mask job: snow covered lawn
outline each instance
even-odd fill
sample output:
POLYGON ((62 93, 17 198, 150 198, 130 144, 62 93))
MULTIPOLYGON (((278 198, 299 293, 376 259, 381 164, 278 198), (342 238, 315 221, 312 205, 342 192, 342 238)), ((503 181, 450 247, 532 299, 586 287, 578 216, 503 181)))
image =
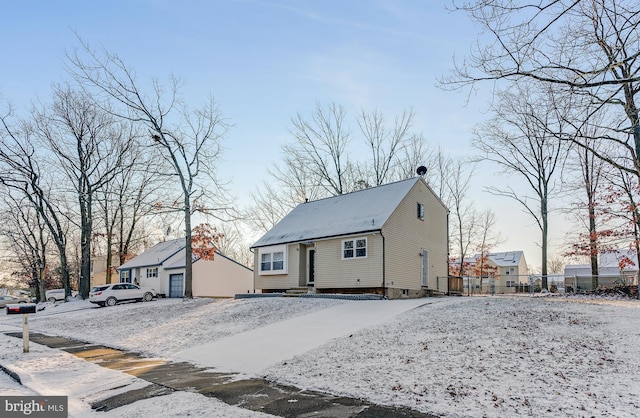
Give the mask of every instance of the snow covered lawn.
MULTIPOLYGON (((594 300, 558 297, 461 297, 455 298, 423 299, 424 304, 380 323, 357 330, 347 329, 342 337, 332 337, 312 349, 284 360, 278 359, 255 374, 285 384, 370 400, 381 404, 407 406, 420 411, 454 417, 544 416, 549 417, 583 416, 640 417, 640 302, 633 300, 594 300)), ((350 301, 292 298, 268 298, 236 300, 162 300, 97 309, 84 300, 61 304, 30 316, 31 330, 75 338, 171 359, 185 350, 263 328, 307 314, 309 328, 314 326, 314 316, 334 324, 348 323, 345 317, 376 301, 350 301)), ((22 341, 0 334, 0 365, 19 370, 31 384, 21 387, 0 373, 0 392, 8 394, 69 394, 72 416, 171 416, 265 416, 191 393, 180 393, 140 402, 105 413, 90 412, 88 402, 108 396, 110 380, 134 386, 146 384, 130 376, 120 376, 67 354, 34 344, 29 354, 21 353, 22 341)), ((19 329, 20 318, 0 316, 0 331, 19 329)), ((273 333, 286 346, 296 341, 296 331, 273 333)))

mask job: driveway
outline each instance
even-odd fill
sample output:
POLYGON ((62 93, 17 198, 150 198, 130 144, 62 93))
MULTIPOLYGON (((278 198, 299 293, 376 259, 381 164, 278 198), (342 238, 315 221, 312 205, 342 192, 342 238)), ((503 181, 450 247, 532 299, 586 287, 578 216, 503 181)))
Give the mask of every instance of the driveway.
POLYGON ((233 372, 255 377, 261 370, 322 345, 332 339, 352 334, 358 330, 392 320, 395 316, 425 304, 434 303, 437 299, 420 299, 394 300, 350 301, 319 311, 275 323, 270 325, 205 344, 199 345, 177 353, 176 358, 206 367, 210 367, 220 371, 233 372))

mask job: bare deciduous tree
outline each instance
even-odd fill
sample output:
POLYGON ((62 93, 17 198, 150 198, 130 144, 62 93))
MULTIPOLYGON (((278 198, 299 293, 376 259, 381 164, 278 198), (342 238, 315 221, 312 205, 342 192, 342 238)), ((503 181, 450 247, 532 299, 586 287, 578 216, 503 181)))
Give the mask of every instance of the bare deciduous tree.
POLYGON ((382 112, 361 110, 356 120, 363 142, 358 145, 366 144, 366 152, 370 157, 359 162, 355 156, 351 130, 348 124, 346 108, 333 104, 327 106, 318 105, 309 120, 299 114, 292 120, 293 141, 283 146, 283 160, 270 171, 271 181, 265 181, 254 195, 254 205, 249 211, 248 218, 259 230, 267 231, 297 205, 309 200, 338 195, 414 176, 418 163, 412 167, 407 166, 405 155, 412 154, 412 162, 421 159, 416 155, 425 149, 423 137, 411 132, 414 116, 413 111, 406 111, 397 116, 390 127, 382 112))
POLYGON ((113 256, 116 252, 118 259, 118 265, 125 263, 130 256, 131 249, 135 244, 136 234, 139 230, 141 220, 146 217, 153 217, 155 210, 154 204, 162 197, 158 192, 167 183, 160 181, 164 178, 158 175, 155 169, 155 162, 157 158, 152 148, 143 147, 136 141, 129 156, 132 160, 124 164, 130 169, 120 171, 115 177, 100 188, 95 199, 103 222, 101 234, 104 238, 106 261, 106 283, 111 283, 112 268, 114 264, 113 256))
POLYGON ((450 211, 450 244, 460 260, 458 275, 464 277, 466 272, 464 261, 475 246, 479 245, 477 241, 478 237, 482 235, 479 230, 481 228, 479 216, 474 204, 469 200, 470 182, 474 172, 472 163, 440 157, 439 161, 446 162, 446 171, 441 171, 445 189, 445 193, 442 197, 450 211))
POLYGON ((4 249, 15 255, 15 264, 22 266, 22 270, 29 279, 31 286, 35 289, 37 300, 42 302, 46 301, 45 282, 45 270, 47 266, 47 261, 49 238, 48 230, 39 213, 22 193, 17 193, 18 196, 14 196, 15 190, 6 187, 3 193, 3 222, 0 226, 0 234, 7 239, 10 248, 4 249))
MULTIPOLYGON (((406 111, 396 117, 393 125, 390 129, 386 124, 385 116, 377 110, 369 112, 362 110, 357 120, 358 125, 371 154, 371 159, 365 163, 365 167, 370 167, 370 172, 369 176, 372 177, 370 184, 377 186, 388 183, 392 180, 398 164, 398 156, 401 150, 407 146, 412 136, 410 131, 415 115, 413 111, 406 111)), ((414 173, 418 165, 413 168, 414 173)))
POLYGON ((402 148, 398 154, 398 160, 393 178, 397 180, 409 178, 415 175, 417 167, 424 166, 428 169, 424 179, 430 184, 433 183, 429 180, 433 175, 437 174, 432 164, 435 158, 432 158, 433 150, 428 147, 426 140, 422 134, 413 133, 407 144, 402 148))
POLYGON ((222 152, 221 143, 229 127, 212 96, 202 107, 192 110, 178 99, 182 82, 174 77, 170 77, 168 88, 155 79, 151 92, 142 91, 134 72, 118 55, 105 51, 98 53, 82 41, 82 49, 67 57, 71 65, 70 71, 79 84, 90 90, 97 96, 111 103, 114 114, 131 121, 141 123, 148 129, 152 145, 158 147, 168 170, 166 174, 175 180, 182 196, 181 201, 171 202, 164 208, 181 211, 184 215, 184 225, 186 242, 185 297, 192 298, 192 274, 191 217, 194 212, 201 211, 219 217, 227 216, 232 210, 222 184, 216 174, 216 166, 222 152))
POLYGON ((456 63, 455 72, 441 80, 443 86, 457 88, 485 81, 521 83, 525 80, 567 96, 573 104, 574 114, 567 119, 573 129, 550 133, 560 138, 574 143, 616 168, 640 178, 640 110, 637 99, 640 88, 640 18, 637 0, 542 0, 533 2, 505 0, 475 0, 454 2, 454 9, 464 11, 483 30, 469 56, 462 63, 456 63), (586 128, 594 125, 594 119, 602 122, 594 141, 584 141, 586 128), (610 144, 603 149, 598 147, 603 143, 610 144))
POLYGON ((564 273, 565 262, 564 258, 558 255, 557 255, 550 257, 548 261, 548 270, 550 274, 560 274, 564 273))
POLYGON ((494 266, 487 263, 491 250, 496 246, 500 244, 501 240, 499 233, 494 230, 497 222, 495 215, 491 210, 486 210, 478 216, 478 241, 477 249, 479 252, 479 257, 476 261, 474 268, 474 272, 480 279, 480 289, 483 289, 483 279, 485 275, 495 275, 497 268, 494 266))
POLYGON ((516 190, 511 187, 500 188, 493 186, 487 187, 488 191, 494 194, 511 198, 518 202, 522 207, 535 221, 541 232, 542 268, 542 287, 547 289, 547 253, 549 226, 549 201, 555 188, 559 170, 563 166, 569 147, 548 133, 552 124, 556 132, 562 132, 563 116, 551 93, 540 96, 523 86, 518 87, 500 93, 500 102, 494 108, 495 117, 476 130, 476 134, 473 144, 480 151, 482 159, 498 164, 505 174, 514 175, 526 182, 529 191, 534 193, 533 199, 522 190, 516 190))
POLYGON ((66 296, 71 296, 71 277, 67 253, 67 243, 68 223, 65 210, 60 209, 59 200, 60 196, 56 196, 46 178, 47 170, 43 170, 40 163, 41 159, 36 150, 32 127, 22 121, 17 127, 10 125, 9 121, 11 114, 10 110, 0 117, 0 121, 2 128, 0 135, 0 183, 23 196, 37 212, 40 218, 46 225, 56 247, 60 263, 60 279, 65 291, 66 296))
POLYGON ((296 165, 307 174, 316 178, 317 185, 323 188, 328 195, 339 195, 351 191, 348 179, 350 164, 346 151, 350 138, 350 133, 346 125, 346 110, 341 106, 333 104, 325 108, 318 104, 309 121, 299 114, 293 119, 291 133, 294 139, 294 143, 283 146, 284 153, 290 157, 290 163, 296 165))
MULTIPOLYGON (((602 213, 608 209, 603 206, 603 198, 605 175, 610 167, 602 159, 598 158, 588 148, 603 152, 603 144, 596 140, 596 132, 592 132, 580 140, 589 147, 574 147, 571 151, 566 168, 576 173, 577 180, 575 185, 570 181, 564 181, 568 188, 576 190, 575 204, 571 206, 568 212, 583 228, 575 234, 570 234, 573 241, 570 251, 566 254, 573 256, 585 256, 589 258, 591 266, 592 284, 593 289, 597 289, 599 272, 598 263, 598 256, 603 246, 602 239, 606 232, 606 221, 602 213)), ((586 125, 582 132, 589 132, 586 125)))
POLYGON ((99 189, 112 180, 120 171, 130 169, 125 163, 131 147, 131 139, 127 127, 117 122, 110 113, 99 107, 83 92, 76 91, 68 85, 57 85, 53 87, 54 95, 51 107, 44 107, 36 111, 34 118, 37 133, 46 147, 52 151, 56 165, 62 169, 75 193, 78 205, 81 239, 81 260, 79 292, 82 298, 89 298, 91 267, 91 244, 93 231, 94 205, 93 201, 99 189))

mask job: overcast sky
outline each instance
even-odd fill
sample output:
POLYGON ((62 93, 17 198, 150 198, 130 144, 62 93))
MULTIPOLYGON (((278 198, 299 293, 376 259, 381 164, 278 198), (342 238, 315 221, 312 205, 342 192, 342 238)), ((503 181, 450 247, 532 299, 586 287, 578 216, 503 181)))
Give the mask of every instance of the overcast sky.
MULTIPOLYGON (((335 103, 345 106, 352 116, 360 109, 379 110, 390 118, 408 108, 416 112, 416 130, 422 131, 430 144, 452 154, 470 154, 471 127, 485 118, 489 86, 472 96, 439 90, 436 79, 451 69, 454 55, 462 59, 478 35, 477 30, 463 14, 446 12, 446 1, 400 0, 210 0, 115 0, 105 1, 69 0, 49 1, 24 0, 4 3, 0 20, 0 35, 3 41, 0 70, 0 95, 22 112, 36 98, 47 100, 50 96, 50 84, 65 79, 64 54, 77 46, 76 33, 95 47, 102 47, 115 52, 145 80, 154 76, 162 80, 172 73, 184 79, 184 98, 195 107, 212 94, 234 126, 226 140, 225 162, 220 168, 221 176, 233 179, 232 188, 242 204, 248 204, 250 195, 267 176, 267 169, 281 157, 280 147, 290 140, 290 121, 296 114, 309 115, 316 105, 335 103)), ((524 250, 529 264, 538 267, 540 263, 539 231, 514 202, 482 193, 482 186, 502 182, 505 178, 494 175, 495 168, 481 166, 474 187, 479 210, 491 207, 501 220, 499 228, 506 241, 496 251, 524 250)), ((550 252, 562 243, 562 233, 555 233, 550 252)))

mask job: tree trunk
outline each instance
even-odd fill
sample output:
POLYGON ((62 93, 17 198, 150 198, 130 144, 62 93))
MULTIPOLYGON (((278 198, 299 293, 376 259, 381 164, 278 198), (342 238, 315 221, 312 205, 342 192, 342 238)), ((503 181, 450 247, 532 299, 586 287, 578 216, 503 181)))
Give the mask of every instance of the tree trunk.
POLYGON ((80 194, 81 229, 81 265, 80 276, 79 293, 83 299, 87 299, 89 296, 91 269, 91 239, 92 229, 91 196, 89 190, 80 194))
POLYGON ((459 275, 460 277, 464 277, 464 258, 466 254, 465 255, 464 248, 464 244, 462 240, 463 234, 463 229, 461 220, 459 215, 457 216, 458 220, 458 231, 460 242, 459 255, 460 253, 460 264, 459 275))
POLYGON ((190 196, 185 192, 185 266, 185 285, 184 298, 193 298, 192 287, 192 243, 191 220, 191 213, 190 196))
POLYGON ((542 253, 542 289, 548 289, 548 272, 547 267, 548 253, 548 205, 546 195, 541 199, 542 228, 542 241, 541 245, 542 253))
POLYGON ((67 256, 66 253, 66 246, 61 246, 63 247, 58 247, 59 255, 61 266, 61 279, 65 293, 65 297, 71 295, 71 289, 70 276, 67 256))
POLYGON ((106 274, 105 280, 106 284, 111 284, 112 268, 113 259, 112 254, 112 244, 110 236, 107 240, 107 246, 106 265, 105 276, 106 274))
POLYGON ((45 302, 46 300, 45 276, 45 268, 42 264, 39 267, 39 279, 38 283, 40 296, 39 301, 41 302, 45 302))
POLYGON ((590 237, 589 239, 590 257, 592 280, 592 289, 594 290, 598 288, 599 275, 598 262, 598 252, 595 215, 595 209, 593 203, 589 203, 589 231, 590 237))

